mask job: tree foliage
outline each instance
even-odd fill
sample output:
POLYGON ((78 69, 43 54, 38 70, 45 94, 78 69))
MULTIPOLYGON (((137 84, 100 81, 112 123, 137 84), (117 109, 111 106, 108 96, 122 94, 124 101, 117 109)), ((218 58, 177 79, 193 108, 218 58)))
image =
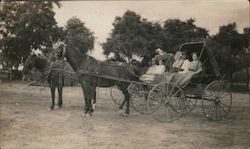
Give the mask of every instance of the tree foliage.
POLYGON ((57 26, 56 22, 54 18, 53 4, 55 4, 60 8, 60 4, 58 0, 53 0, 43 1, 35 0, 33 1, 5 1, 2 10, 0 14, 1 15, 0 32, 2 37, 2 41, 0 47, 2 49, 2 53, 7 60, 8 61, 7 57, 13 57, 14 54, 17 59, 13 61, 20 61, 21 57, 27 57, 30 52, 32 48, 36 49, 42 46, 52 46, 50 45, 60 37, 54 34, 62 31, 57 26))
POLYGON ((245 47, 247 47, 248 43, 247 36, 244 34, 242 34, 238 33, 236 23, 229 23, 229 24, 221 26, 220 25, 219 31, 213 38, 214 40, 223 45, 223 46, 228 48, 227 52, 229 52, 229 54, 235 56, 239 54, 244 48, 245 47))
POLYGON ((196 20, 190 19, 186 21, 182 21, 178 19, 170 19, 165 22, 163 28, 157 23, 150 22, 134 12, 128 11, 121 17, 116 17, 116 18, 113 24, 113 29, 110 36, 107 40, 103 45, 104 53, 105 55, 109 55, 110 53, 114 53, 116 59, 131 59, 133 55, 141 56, 148 60, 154 56, 156 48, 161 48, 165 51, 170 52, 174 52, 180 44, 190 41, 199 40, 208 36, 208 31, 204 28, 198 27, 194 24, 196 20))
POLYGON ((109 55, 110 53, 114 53, 115 59, 126 60, 126 59, 131 60, 133 55, 136 55, 140 57, 149 58, 153 56, 154 54, 154 50, 159 47, 161 47, 162 43, 160 39, 161 30, 161 26, 157 23, 153 23, 143 18, 139 15, 134 12, 130 11, 126 11, 124 15, 121 17, 116 17, 113 26, 112 32, 110 36, 107 40, 103 45, 104 53, 105 55, 109 55))
POLYGON ((169 19, 165 21, 163 28, 163 48, 169 52, 173 52, 182 44, 186 42, 195 41, 200 41, 201 39, 205 39, 208 35, 208 30, 204 28, 198 27, 194 24, 195 22, 195 20, 193 19, 189 19, 185 21, 182 21, 178 19, 169 19))
POLYGON ((233 80, 233 73, 239 71, 243 69, 247 69, 247 78, 249 81, 249 70, 248 72, 249 64, 249 59, 250 61, 249 54, 247 48, 249 39, 248 38, 249 35, 247 33, 241 34, 237 31, 237 28, 236 23, 228 23, 230 24, 220 26, 219 31, 219 32, 212 37, 214 41, 215 41, 221 45, 221 47, 214 50, 214 54, 215 53, 217 57, 217 61, 218 61, 220 66, 223 73, 228 74, 231 79, 233 80))
POLYGON ((93 49, 94 45, 95 38, 94 37, 93 32, 90 31, 81 20, 75 17, 73 17, 67 21, 66 30, 66 34, 67 34, 65 39, 67 46, 67 48, 72 48, 76 49, 80 51, 84 54, 85 54, 93 49))

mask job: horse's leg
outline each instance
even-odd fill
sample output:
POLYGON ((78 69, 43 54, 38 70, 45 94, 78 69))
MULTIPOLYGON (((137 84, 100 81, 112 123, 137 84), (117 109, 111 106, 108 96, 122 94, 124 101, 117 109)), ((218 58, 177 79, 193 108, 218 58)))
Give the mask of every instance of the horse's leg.
POLYGON ((55 88, 54 84, 52 80, 50 80, 50 84, 51 94, 52 102, 50 108, 52 111, 54 109, 55 105, 55 88))
POLYGON ((91 116, 94 110, 93 109, 92 103, 92 100, 94 100, 96 94, 95 89, 96 88, 92 86, 88 86, 87 89, 87 95, 86 93, 87 100, 86 98, 88 106, 89 107, 88 112, 91 116))
MULTIPOLYGON (((129 115, 130 109, 129 110, 130 106, 130 95, 127 89, 127 87, 122 87, 121 89, 125 97, 124 102, 123 100, 123 104, 126 102, 126 109, 124 114, 125 116, 129 115)), ((120 106, 122 108, 123 105, 120 106)))
POLYGON ((59 79, 57 83, 58 93, 58 103, 57 105, 60 109, 62 107, 63 103, 62 97, 63 91, 63 80, 62 76, 59 77, 60 81, 59 79))
POLYGON ((92 108, 94 111, 96 104, 96 87, 93 88, 93 93, 92 97, 93 99, 92 108))
POLYGON ((63 86, 59 85, 58 88, 58 104, 57 105, 60 109, 62 107, 63 103, 62 97, 63 91, 63 86))
MULTIPOLYGON (((124 99, 120 105, 119 108, 119 113, 122 113, 122 110, 124 105, 126 101, 126 98, 124 98, 124 99)), ((124 87, 122 85, 120 86, 118 85, 119 90, 121 90, 125 97, 125 94, 123 90, 124 87)), ((126 92, 126 91, 125 90, 125 92, 126 92)))
POLYGON ((87 114, 89 110, 88 102, 87 97, 87 93, 88 95, 86 88, 85 89, 84 84, 85 83, 81 82, 82 92, 83 90, 83 95, 85 103, 85 114, 87 114))
POLYGON ((126 101, 126 99, 124 99, 119 107, 119 110, 122 110, 124 105, 126 101))

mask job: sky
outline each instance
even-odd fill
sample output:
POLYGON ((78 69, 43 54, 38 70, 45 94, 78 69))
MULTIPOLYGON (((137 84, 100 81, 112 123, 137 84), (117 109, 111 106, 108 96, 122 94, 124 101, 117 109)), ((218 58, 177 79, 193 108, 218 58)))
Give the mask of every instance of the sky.
POLYGON ((56 14, 55 17, 57 21, 59 26, 65 26, 67 21, 72 17, 76 17, 85 22, 86 27, 90 29, 93 32, 96 39, 95 44, 94 50, 89 54, 100 60, 104 60, 105 56, 102 54, 103 50, 99 44, 104 43, 109 36, 113 27, 112 24, 116 16, 121 16, 128 10, 133 11, 150 21, 157 22, 162 24, 168 19, 173 19, 177 18, 184 21, 190 18, 195 19, 196 23, 195 24, 200 27, 203 27, 209 30, 210 35, 216 34, 219 30, 219 26, 228 24, 229 23, 236 22, 238 31, 242 33, 244 28, 249 26, 249 5, 248 0, 153 0, 145 0, 147 1, 139 0, 135 1, 131 0, 127 1, 122 0, 114 1, 80 1, 61 1, 62 7, 60 8, 55 7, 54 9, 56 14))

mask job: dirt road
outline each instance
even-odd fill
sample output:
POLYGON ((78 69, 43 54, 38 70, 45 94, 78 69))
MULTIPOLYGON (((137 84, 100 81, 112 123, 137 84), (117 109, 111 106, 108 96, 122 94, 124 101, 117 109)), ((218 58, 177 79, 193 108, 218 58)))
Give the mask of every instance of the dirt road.
POLYGON ((14 83, 0 83, 0 143, 1 149, 167 149, 176 149, 224 148, 226 149, 231 148, 250 149, 250 102, 248 94, 233 94, 233 103, 231 112, 226 120, 219 122, 212 122, 207 120, 202 114, 200 106, 198 106, 190 114, 171 123, 162 123, 157 121, 150 116, 142 115, 131 110, 131 115, 128 117, 122 117, 117 113, 118 107, 110 98, 109 89, 98 89, 97 98, 97 106, 93 117, 82 117, 83 107, 82 92, 79 87, 65 87, 63 96, 64 104, 62 108, 51 111, 47 111, 51 101, 50 99, 49 88, 41 87, 28 86, 19 82, 14 83))

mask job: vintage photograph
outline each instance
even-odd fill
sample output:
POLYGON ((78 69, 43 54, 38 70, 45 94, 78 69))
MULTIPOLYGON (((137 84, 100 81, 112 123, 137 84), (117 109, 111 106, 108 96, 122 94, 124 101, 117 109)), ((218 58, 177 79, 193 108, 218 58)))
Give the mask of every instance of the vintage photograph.
POLYGON ((0 0, 0 149, 212 149, 250 149, 250 0, 97 0, 0 0))

